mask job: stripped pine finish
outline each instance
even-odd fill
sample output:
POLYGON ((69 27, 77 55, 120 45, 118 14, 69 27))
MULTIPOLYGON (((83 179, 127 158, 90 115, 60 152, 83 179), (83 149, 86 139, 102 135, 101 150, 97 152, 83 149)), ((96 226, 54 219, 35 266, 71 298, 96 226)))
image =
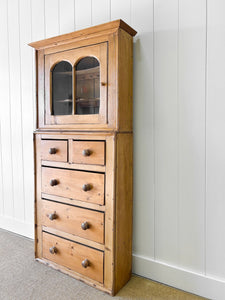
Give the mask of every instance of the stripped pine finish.
POLYGON ((132 195, 133 187, 132 160, 133 156, 132 147, 133 142, 132 137, 133 108, 132 103, 132 70, 133 36, 137 33, 123 21, 120 20, 58 37, 29 44, 36 48, 37 53, 38 93, 37 104, 39 106, 37 128, 35 132, 36 168, 36 193, 35 214, 36 218, 35 241, 35 255, 36 259, 100 289, 114 296, 131 278, 132 258, 132 195), (58 72, 57 76, 63 75, 62 81, 68 88, 66 77, 71 76, 72 87, 65 99, 52 97, 55 95, 53 69, 60 62, 72 69, 58 72), (98 62, 99 66, 94 65, 91 71, 87 68, 77 70, 76 64, 81 61, 86 56, 90 65, 90 57, 94 57, 98 62), (100 103, 98 113, 77 113, 80 103, 86 110, 98 105, 100 103), (99 83, 99 94, 90 98, 85 97, 90 88, 98 89, 97 79, 99 83), (61 112, 55 115, 53 106, 61 104, 61 112), (71 113, 63 112, 66 105, 71 107, 71 113), (78 90, 84 98, 76 97, 78 90), (105 40, 100 43, 99 37, 105 40), (81 84, 75 84, 79 79, 81 84))

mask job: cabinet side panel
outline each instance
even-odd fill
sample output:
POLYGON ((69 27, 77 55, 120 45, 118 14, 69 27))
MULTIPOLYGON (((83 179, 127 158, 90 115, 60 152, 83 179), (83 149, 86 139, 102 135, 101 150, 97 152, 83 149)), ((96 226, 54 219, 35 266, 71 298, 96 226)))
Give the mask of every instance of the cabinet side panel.
POLYGON ((107 110, 108 116, 108 124, 110 128, 117 128, 117 121, 116 116, 118 109, 117 105, 118 85, 117 83, 118 79, 117 75, 118 65, 118 35, 119 34, 115 33, 113 34, 108 37, 109 41, 108 46, 108 103, 107 107, 108 111, 107 110))
POLYGON ((127 33, 121 29, 119 30, 118 53, 118 118, 117 123, 118 121, 118 127, 119 131, 132 131, 133 115, 133 38, 127 33))
POLYGON ((114 281, 113 283, 114 273, 114 238, 115 230, 114 226, 115 222, 114 218, 115 196, 115 172, 114 174, 115 166, 115 160, 116 156, 115 152, 115 135, 106 138, 106 166, 105 189, 105 247, 104 270, 104 287, 112 292, 114 281))
POLYGON ((36 75, 37 81, 36 90, 38 94, 37 95, 37 113, 38 111, 37 118, 37 127, 40 128, 44 127, 44 92, 45 94, 44 85, 44 52, 41 50, 36 52, 36 75))
POLYGON ((41 258, 42 256, 42 238, 41 217, 41 153, 41 135, 35 134, 34 154, 35 156, 35 258, 41 258))
POLYGON ((133 181, 133 138, 132 134, 117 134, 117 156, 116 163, 117 161, 116 174, 116 212, 115 253, 115 288, 114 292, 117 293, 120 288, 130 279, 132 266, 132 209, 133 211, 132 199, 133 189, 132 191, 133 181))

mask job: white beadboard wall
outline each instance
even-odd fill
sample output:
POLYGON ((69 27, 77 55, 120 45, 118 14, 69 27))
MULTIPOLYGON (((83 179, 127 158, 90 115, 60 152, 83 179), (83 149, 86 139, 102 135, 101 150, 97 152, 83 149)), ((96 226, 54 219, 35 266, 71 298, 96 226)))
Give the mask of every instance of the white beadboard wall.
POLYGON ((0 183, 0 227, 33 238, 33 145, 32 136, 35 120, 35 75, 34 52, 26 43, 121 18, 139 32, 134 40, 134 205, 133 272, 140 275, 213 299, 225 299, 225 107, 225 1, 220 0, 49 0, 0 0, 0 183))

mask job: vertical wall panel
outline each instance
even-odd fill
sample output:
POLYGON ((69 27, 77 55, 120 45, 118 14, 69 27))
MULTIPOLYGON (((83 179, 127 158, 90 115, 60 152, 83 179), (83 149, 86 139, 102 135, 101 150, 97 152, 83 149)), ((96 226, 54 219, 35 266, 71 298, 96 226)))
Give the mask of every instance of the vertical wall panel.
POLYGON ((0 1, 0 37, 1 41, 0 54, 0 81, 1 99, 0 103, 1 129, 1 143, 2 165, 3 199, 1 199, 3 211, 2 210, 3 215, 9 216, 13 216, 13 192, 12 188, 13 186, 12 165, 11 142, 11 135, 10 128, 11 130, 10 98, 9 75, 8 39, 8 35, 7 0, 2 0, 4 1, 0 1))
POLYGON ((68 33, 73 31, 75 30, 74 25, 74 4, 74 0, 59 0, 59 18, 60 34, 68 33))
POLYGON ((32 41, 37 41, 45 38, 45 0, 41 0, 35 1, 37 0, 31 0, 31 10, 32 28, 32 41))
POLYGON ((60 30, 59 27, 59 0, 45 0, 45 26, 46 38, 47 38, 58 35, 60 30))
MULTIPOLYGON (((37 1, 35 0, 31 0, 31 42, 34 41, 42 40, 46 37, 45 28, 45 0, 41 0, 37 1)), ((33 120, 34 118, 33 127, 37 126, 36 125, 36 108, 35 110, 36 104, 36 89, 35 91, 36 85, 36 71, 35 50, 32 49, 33 54, 32 75, 32 84, 33 104, 33 120)))
POLYGON ((118 0, 111 0, 111 18, 112 20, 121 19, 129 24, 130 24, 131 18, 131 0, 122 0, 124 1, 118 0))
POLYGON ((178 40, 178 0, 160 0, 155 1, 154 20, 154 78, 155 100, 155 227, 155 254, 157 259, 166 262, 177 263, 178 255, 178 184, 178 118, 177 91, 178 87, 177 82, 177 60, 178 50, 177 46, 178 40))
POLYGON ((225 6, 225 2, 221 0, 208 0, 208 39, 207 92, 207 121, 206 125, 207 135, 206 139, 207 143, 207 158, 206 162, 207 174, 207 191, 206 214, 206 234, 207 239, 206 246, 206 273, 211 276, 216 276, 220 278, 225 278, 225 220, 224 216, 225 208, 225 39, 225 20, 224 16, 225 6))
POLYGON ((33 196, 34 194, 33 181, 33 126, 30 125, 33 124, 33 104, 32 81, 32 74, 33 52, 31 48, 27 45, 31 39, 31 15, 30 13, 31 9, 30 0, 20 0, 20 4, 19 13, 20 20, 24 20, 20 24, 20 42, 21 64, 21 93, 22 109, 22 113, 23 147, 23 158, 24 166, 23 164, 24 176, 24 203, 25 221, 33 224, 33 216, 30 211, 33 211, 33 196))
POLYGON ((179 262, 181 266, 199 272, 204 272, 205 258, 204 246, 205 240, 205 215, 204 211, 205 203, 205 59, 206 31, 206 0, 197 1, 193 0, 180 0, 179 5, 179 39, 178 46, 179 50, 178 57, 179 91, 178 89, 179 105, 179 198, 179 235, 178 239, 179 245, 179 262))
POLYGON ((20 48, 19 15, 19 5, 18 1, 8 1, 8 23, 9 53, 10 91, 11 109, 11 124, 12 146, 12 153, 13 175, 13 182, 14 206, 14 214, 13 214, 16 219, 24 219, 24 180, 23 159, 22 126, 22 119, 23 117, 21 109, 21 74, 20 61, 21 57, 20 48))
POLYGON ((132 3, 131 25, 138 33, 134 41, 134 77, 133 75, 134 87, 133 101, 134 109, 134 118, 133 122, 134 132, 134 215, 133 228, 134 232, 133 245, 133 252, 150 257, 154 257, 154 131, 154 124, 153 73, 153 1, 146 0, 142 2, 142 7, 139 0, 133 0, 132 3), (148 220, 148 224, 146 227, 146 220, 148 220), (143 69, 145 74, 143 77, 143 69), (146 249, 146 243, 148 246, 146 249))
POLYGON ((78 30, 86 27, 90 27, 92 23, 92 0, 85 0, 87 1, 80 0, 76 0, 75 3, 75 26, 76 30, 78 30))
POLYGON ((92 24, 95 25, 107 22, 111 21, 110 20, 110 0, 96 0, 92 1, 92 24))

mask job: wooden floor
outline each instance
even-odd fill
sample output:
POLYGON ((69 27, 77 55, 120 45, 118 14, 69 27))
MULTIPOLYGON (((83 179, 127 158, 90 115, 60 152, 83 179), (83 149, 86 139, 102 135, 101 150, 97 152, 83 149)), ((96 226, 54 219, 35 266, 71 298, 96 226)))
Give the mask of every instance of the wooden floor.
POLYGON ((116 299, 159 300, 197 300, 202 298, 155 282, 150 280, 133 275, 132 278, 124 288, 113 298, 106 294, 84 284, 68 276, 39 263, 34 261, 33 248, 33 241, 6 231, 0 229, 0 300, 51 300, 55 299, 62 300, 95 300, 116 299))

